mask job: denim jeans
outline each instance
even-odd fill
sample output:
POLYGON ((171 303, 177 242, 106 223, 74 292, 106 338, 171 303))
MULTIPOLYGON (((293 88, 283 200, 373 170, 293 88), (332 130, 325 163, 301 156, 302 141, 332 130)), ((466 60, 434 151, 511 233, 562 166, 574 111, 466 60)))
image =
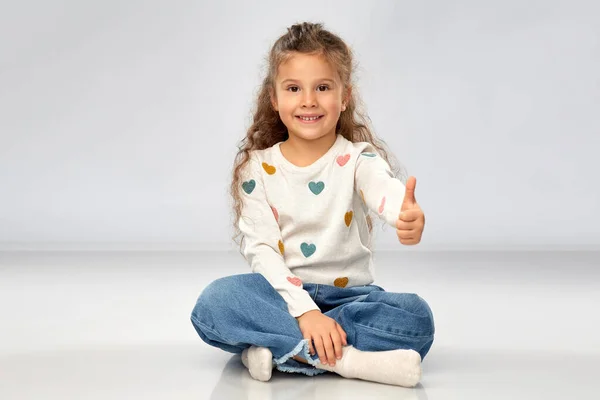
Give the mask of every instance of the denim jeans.
MULTIPOLYGON (((238 354, 252 345, 269 348, 273 355, 273 363, 279 371, 303 373, 310 376, 326 372, 316 367, 319 362, 318 353, 313 356, 309 354, 308 339, 303 338, 298 322, 288 311, 286 302, 260 273, 249 273, 220 278, 209 284, 201 293, 191 314, 191 321, 197 333, 204 342, 225 351, 238 354), (303 357, 309 364, 301 363, 291 358, 296 355, 303 357)), ((397 349, 412 349, 418 352, 423 360, 432 345, 435 331, 432 311, 426 302, 416 294, 387 292, 379 286, 371 285, 342 288, 328 285, 305 283, 303 287, 319 307, 322 313, 334 319, 346 331, 348 344, 362 351, 381 351, 397 349)))

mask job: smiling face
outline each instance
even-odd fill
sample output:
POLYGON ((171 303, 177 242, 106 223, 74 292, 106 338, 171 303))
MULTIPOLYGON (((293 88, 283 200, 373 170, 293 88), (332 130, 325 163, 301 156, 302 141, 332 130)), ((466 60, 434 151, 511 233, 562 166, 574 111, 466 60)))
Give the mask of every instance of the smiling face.
POLYGON ((335 138, 335 130, 340 114, 345 108, 345 101, 349 92, 345 93, 338 75, 328 62, 322 56, 294 53, 293 56, 279 66, 278 72, 275 82, 275 92, 271 94, 271 101, 274 108, 279 114, 282 121, 287 128, 291 140, 310 141, 330 136, 335 138))

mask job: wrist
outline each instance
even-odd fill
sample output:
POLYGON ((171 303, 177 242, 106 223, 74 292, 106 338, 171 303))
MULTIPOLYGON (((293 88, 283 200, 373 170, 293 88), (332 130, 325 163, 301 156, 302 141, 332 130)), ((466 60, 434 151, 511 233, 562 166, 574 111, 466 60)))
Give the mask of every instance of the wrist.
POLYGON ((321 313, 321 311, 319 310, 310 310, 304 313, 299 316, 296 317, 297 320, 301 320, 299 319, 309 314, 314 313, 321 313))

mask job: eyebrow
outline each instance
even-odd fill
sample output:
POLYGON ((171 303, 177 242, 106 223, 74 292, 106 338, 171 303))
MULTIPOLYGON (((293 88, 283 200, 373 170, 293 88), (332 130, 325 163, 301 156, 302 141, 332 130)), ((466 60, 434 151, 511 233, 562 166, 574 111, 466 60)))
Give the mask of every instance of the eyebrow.
MULTIPOLYGON (((327 81, 333 83, 331 84, 335 83, 334 80, 326 78, 324 78, 316 80, 320 82, 327 81)), ((289 78, 284 80, 281 83, 282 85, 289 81, 292 82, 298 82, 298 80, 289 78)))

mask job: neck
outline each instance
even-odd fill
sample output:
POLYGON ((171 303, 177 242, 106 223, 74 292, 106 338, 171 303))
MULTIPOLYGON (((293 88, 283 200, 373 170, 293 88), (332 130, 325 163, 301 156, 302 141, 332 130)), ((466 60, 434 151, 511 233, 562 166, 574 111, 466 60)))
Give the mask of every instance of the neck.
POLYGON ((323 156, 332 147, 336 140, 337 136, 334 131, 332 134, 328 134, 320 138, 312 140, 307 140, 291 135, 289 137, 285 142, 281 144, 280 148, 284 157, 294 164, 301 167, 310 165, 323 156))

